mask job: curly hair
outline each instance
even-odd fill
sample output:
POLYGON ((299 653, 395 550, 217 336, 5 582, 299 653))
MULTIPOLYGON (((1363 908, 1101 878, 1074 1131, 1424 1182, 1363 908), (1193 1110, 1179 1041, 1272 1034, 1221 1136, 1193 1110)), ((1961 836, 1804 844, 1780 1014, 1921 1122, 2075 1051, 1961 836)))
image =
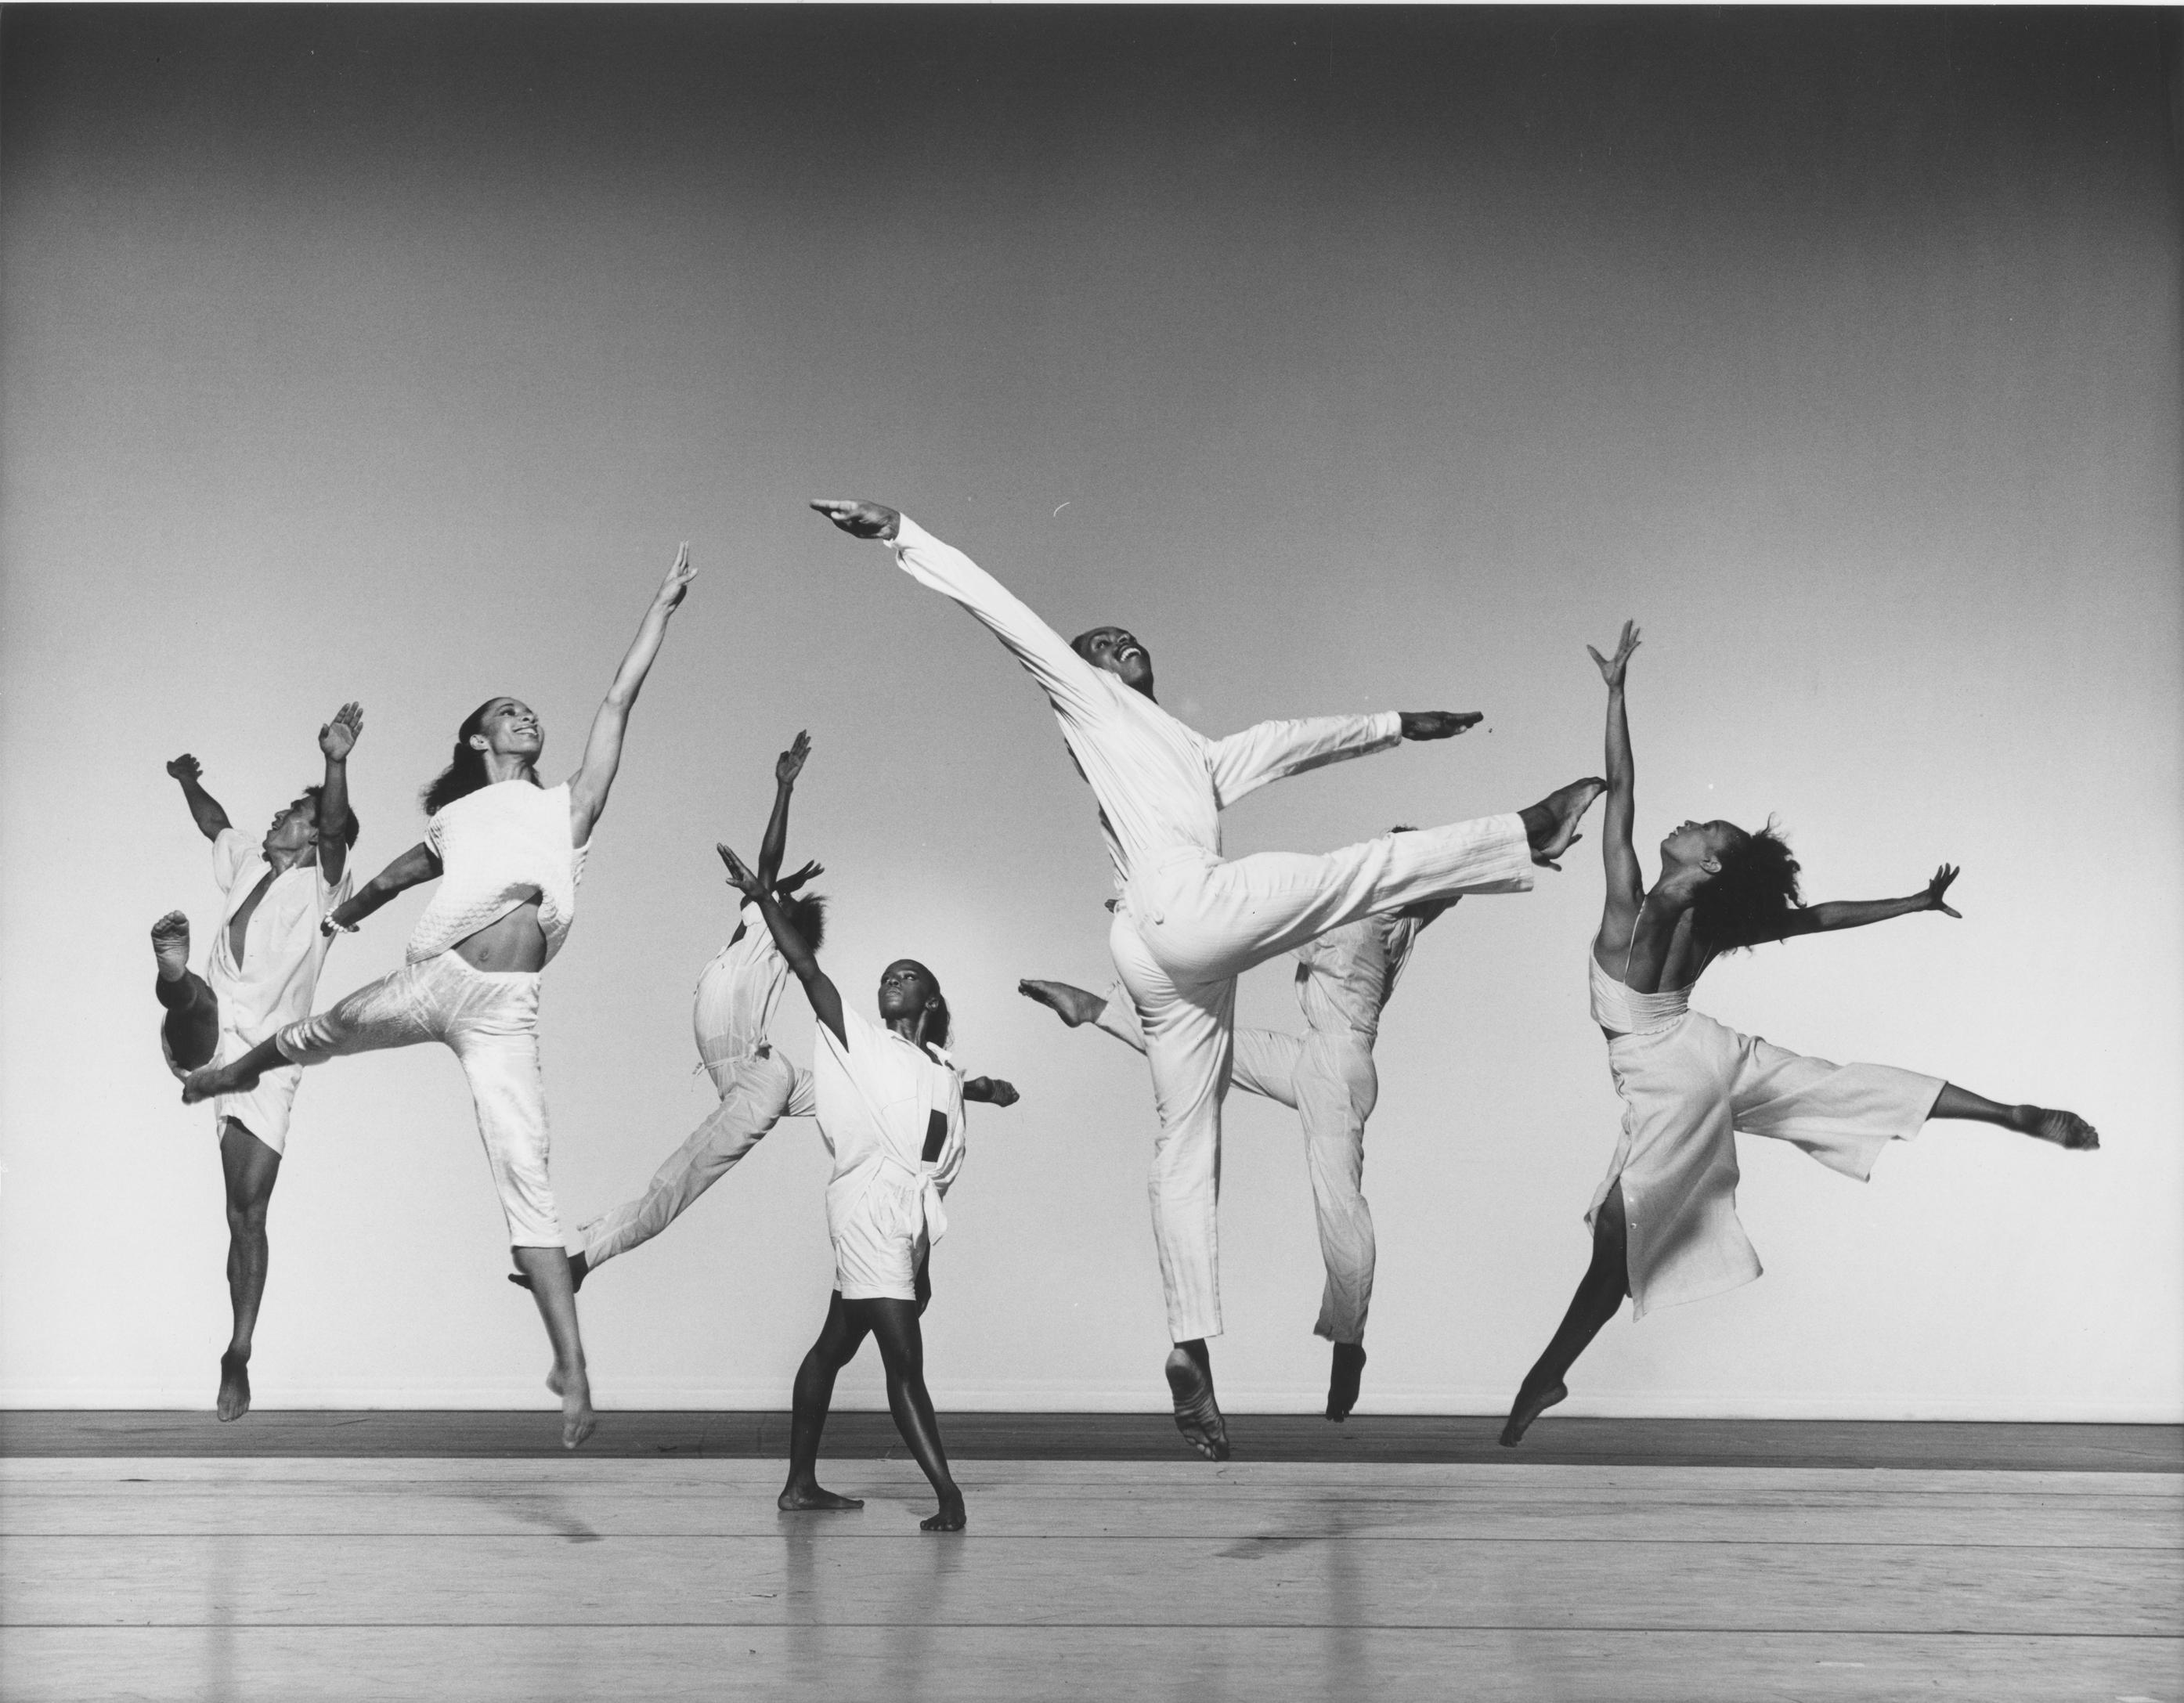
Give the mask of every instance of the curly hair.
POLYGON ((816 954, 823 943, 827 900, 826 895, 815 893, 783 898, 777 900, 781 910, 812 954, 816 954))
POLYGON ((1755 833, 1739 831, 1739 839, 1720 854, 1720 871, 1698 889, 1692 909, 1694 926, 1702 938, 1718 954, 1747 949, 1758 943, 1783 938, 1788 918, 1802 905, 1797 881, 1801 865, 1771 817, 1767 826, 1755 833))
MULTIPOLYGON (((360 825, 354 811, 352 808, 348 813, 346 826, 341 839, 346 849, 354 849, 360 831, 360 825)), ((321 819, 323 813, 323 783, 309 785, 303 789, 303 794, 313 800, 315 821, 321 819)))

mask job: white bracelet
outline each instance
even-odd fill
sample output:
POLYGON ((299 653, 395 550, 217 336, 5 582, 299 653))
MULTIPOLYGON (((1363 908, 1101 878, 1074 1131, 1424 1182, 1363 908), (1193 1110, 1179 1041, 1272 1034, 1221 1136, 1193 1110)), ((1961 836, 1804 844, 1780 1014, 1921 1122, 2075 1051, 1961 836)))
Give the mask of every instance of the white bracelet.
POLYGON ((330 937, 336 931, 352 934, 359 932, 359 924, 341 924, 333 913, 328 912, 322 916, 320 932, 330 937))

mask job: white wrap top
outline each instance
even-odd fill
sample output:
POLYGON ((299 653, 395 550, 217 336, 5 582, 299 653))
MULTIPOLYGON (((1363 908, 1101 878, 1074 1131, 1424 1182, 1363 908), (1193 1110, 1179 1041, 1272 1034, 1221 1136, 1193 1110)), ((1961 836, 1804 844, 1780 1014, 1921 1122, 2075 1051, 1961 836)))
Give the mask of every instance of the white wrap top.
POLYGON ((536 900, 549 963, 558 952, 573 921, 577 892, 588 848, 571 845, 571 793, 566 782, 548 789, 521 779, 492 784, 451 802, 431 817, 425 838, 443 866, 437 888, 414 930, 406 951, 406 961, 415 963, 437 955, 527 903, 536 900))

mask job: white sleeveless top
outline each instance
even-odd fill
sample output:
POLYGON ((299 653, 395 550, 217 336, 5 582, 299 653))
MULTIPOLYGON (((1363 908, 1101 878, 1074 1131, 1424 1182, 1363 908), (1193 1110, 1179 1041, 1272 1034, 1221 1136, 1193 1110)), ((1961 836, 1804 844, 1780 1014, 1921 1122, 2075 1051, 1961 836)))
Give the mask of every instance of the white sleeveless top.
POLYGON ((437 955, 535 899, 549 963, 558 952, 574 918, 577 889, 588 848, 571 846, 571 793, 566 782, 549 789, 517 780, 492 784, 449 803, 429 819, 426 839, 443 865, 437 889, 413 932, 405 954, 413 964, 437 955))
POLYGON ((1691 986, 1647 993, 1632 990, 1602 968, 1589 944, 1587 950, 1592 1020, 1606 1029, 1624 1034, 1651 1034, 1673 1027, 1688 1010, 1691 986))

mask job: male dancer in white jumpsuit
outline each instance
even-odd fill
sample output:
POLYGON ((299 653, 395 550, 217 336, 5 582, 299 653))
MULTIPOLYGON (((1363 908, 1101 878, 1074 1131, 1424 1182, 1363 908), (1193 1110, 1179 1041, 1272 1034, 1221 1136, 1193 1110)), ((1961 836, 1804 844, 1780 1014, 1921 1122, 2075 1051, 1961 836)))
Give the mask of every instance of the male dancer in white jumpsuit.
MULTIPOLYGON (((351 702, 319 730, 324 776, 276 815, 261 842, 254 845, 232 826, 223 807, 203 789, 198 761, 187 752, 167 764, 201 832, 212 843, 214 875, 226 896, 203 977, 187 971, 191 933, 186 912, 172 910, 153 925, 164 1053, 177 1075, 211 1063, 231 1063, 287 1024, 309 1015, 329 943, 320 926, 325 915, 349 897, 352 878, 345 860, 359 833, 347 797, 346 762, 361 727, 362 710, 351 702)), ((223 1354, 216 1410, 222 1422, 240 1419, 252 1405, 248 1367, 270 1255, 265 1224, 301 1071, 290 1066, 265 1072, 254 1087, 212 1102, 223 1169, 230 1238, 226 1269, 232 1315, 231 1339, 223 1354)))
POLYGON ((1110 949, 1145 1030, 1160 1121, 1150 1189, 1172 1339, 1166 1370, 1182 1435, 1207 1459, 1227 1458, 1227 1434, 1214 1395, 1206 1338, 1221 1333, 1215 1233, 1220 1105, 1229 1078, 1235 976, 1360 916, 1462 893, 1528 891, 1533 864, 1559 856, 1603 783, 1577 782, 1524 811, 1379 838, 1321 856, 1267 853, 1225 862, 1220 853, 1219 810, 1270 781, 1413 739, 1448 737, 1478 722, 1478 713, 1398 712, 1264 723, 1218 741, 1206 738, 1156 705, 1149 652, 1123 628, 1097 627, 1068 643, 977 565, 890 508, 866 502, 823 500, 811 505, 852 536, 884 541, 914 580, 956 600, 995 634, 1045 690, 1076 764, 1095 792, 1117 882, 1110 949))
MULTIPOLYGON (((1253 1027, 1234 1029, 1231 1085, 1297 1110, 1303 1130, 1325 1275, 1322 1302, 1313 1332, 1334 1345, 1326 1418, 1343 1422, 1357 1403, 1366 1355, 1362 1338, 1373 1284, 1376 1251, 1373 1219, 1362 1189, 1364 1130, 1377 1101, 1378 1081, 1373 1054, 1379 1016, 1405 967, 1418 932, 1452 900, 1375 916, 1342 926, 1296 949, 1295 993, 1309 1028, 1306 1036, 1253 1027)), ((1144 1054, 1147 1044, 1126 988, 1118 979, 1102 997, 1067 983, 1026 979, 1019 992, 1053 1009, 1072 1028, 1088 1022, 1144 1054)))

